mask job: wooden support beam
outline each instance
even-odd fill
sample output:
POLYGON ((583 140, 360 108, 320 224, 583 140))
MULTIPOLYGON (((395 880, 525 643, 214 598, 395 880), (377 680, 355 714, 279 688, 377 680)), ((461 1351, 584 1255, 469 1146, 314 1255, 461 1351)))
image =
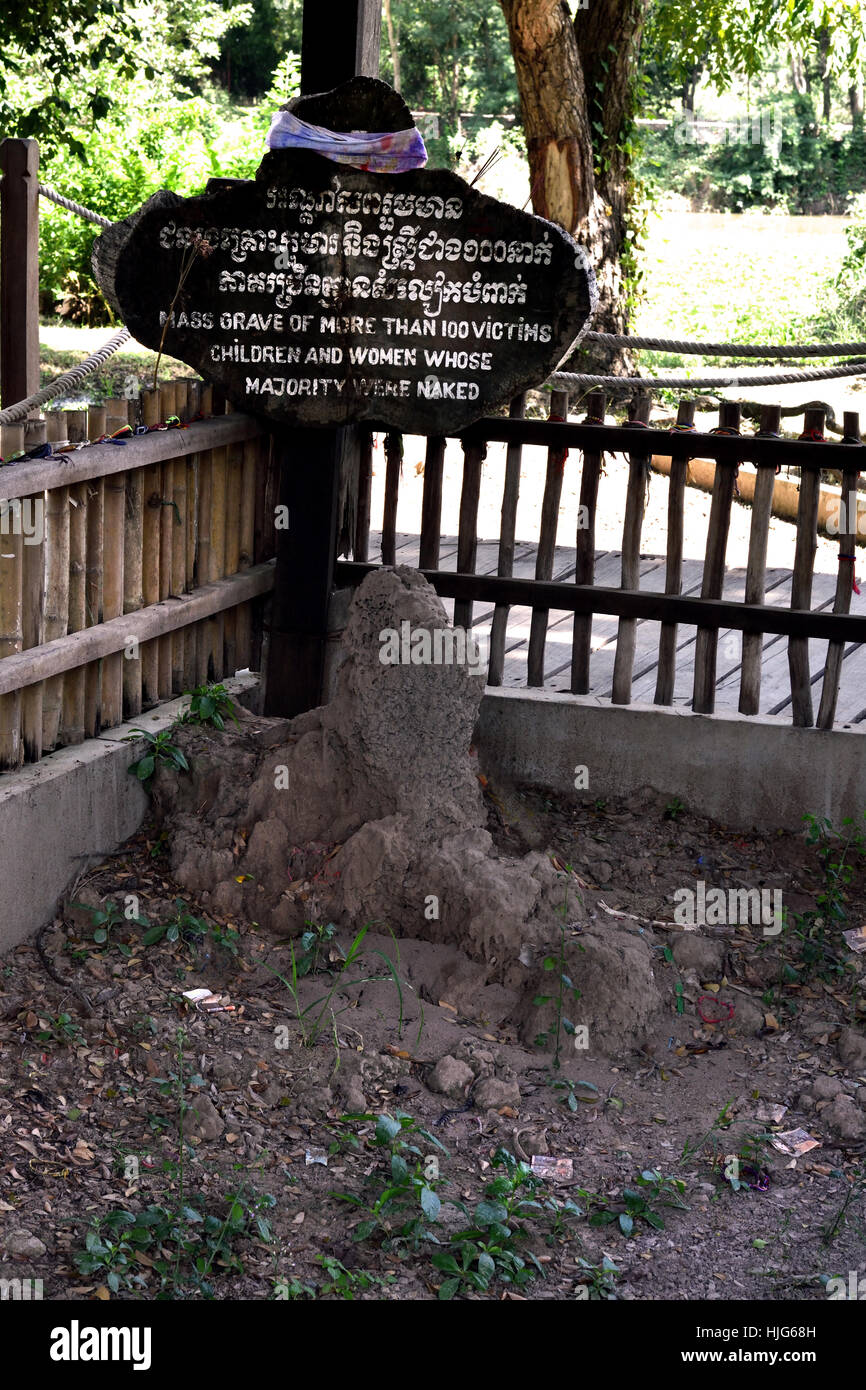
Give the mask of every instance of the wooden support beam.
POLYGON ((287 429, 274 432, 274 444, 279 459, 280 481, 278 505, 288 508, 289 528, 276 531, 276 570, 265 688, 265 714, 291 717, 320 703, 327 636, 327 617, 334 575, 341 447, 339 430, 287 429))
MULTIPOLYGON (((17 463, 14 469, 0 470, 0 500, 41 493, 52 488, 105 477, 179 458, 184 458, 197 452, 259 437, 267 433, 266 426, 252 417, 234 414, 195 423, 184 429, 172 429, 129 439, 125 445, 103 444, 58 457, 17 463)), ((79 412, 66 411, 71 440, 73 436, 73 419, 79 412)))
MULTIPOLYGON (((342 431, 298 429, 274 433, 280 468, 279 503, 289 507, 289 530, 277 532, 275 586, 265 682, 265 713, 292 716, 319 704, 322 697, 328 608, 334 583, 339 489, 339 468, 343 450, 342 431)), ((381 19, 381 0, 335 0, 325 7, 319 0, 304 0, 302 37, 301 94, 306 95, 333 88, 358 74, 377 76, 381 19)), ((273 515, 264 521, 273 526, 273 515)))
MULTIPOLYGON (((421 570, 440 597, 528 607, 542 607, 582 613, 597 613, 718 629, 731 628, 747 632, 764 632, 850 642, 866 642, 866 615, 845 615, 822 611, 801 611, 791 608, 751 605, 734 601, 669 595, 647 590, 629 591, 616 587, 537 581, 489 575, 421 570)), ((339 587, 359 585, 367 573, 382 567, 340 561, 335 570, 339 587)))
POLYGON ((332 0, 325 6, 318 0, 304 0, 301 57, 302 72, 301 90, 305 95, 328 90, 356 75, 378 76, 381 21, 381 0, 332 0))
POLYGON ((0 325, 0 399, 5 408, 26 398, 39 388, 38 248, 38 181, 39 147, 35 140, 10 138, 0 142, 0 325))
POLYGON ((267 562, 202 587, 189 594, 166 600, 91 627, 82 628, 38 647, 5 656, 0 664, 0 696, 16 692, 36 682, 81 669, 87 665, 122 651, 133 637, 142 643, 171 634, 187 626, 235 608, 268 592, 273 586, 274 566, 267 562))

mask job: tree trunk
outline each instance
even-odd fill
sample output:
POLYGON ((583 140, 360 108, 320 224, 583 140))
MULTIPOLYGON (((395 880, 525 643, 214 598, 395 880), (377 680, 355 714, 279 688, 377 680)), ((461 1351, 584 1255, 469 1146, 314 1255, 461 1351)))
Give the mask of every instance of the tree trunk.
POLYGON ((849 108, 853 126, 856 130, 862 126, 864 113, 864 92, 862 79, 849 87, 848 94, 849 108))
POLYGON ((392 10, 392 0, 383 0, 383 12, 385 20, 392 67, 393 86, 397 92, 401 92, 401 81, 400 58, 398 35, 393 21, 392 10))
MULTIPOLYGON (((620 147, 633 115, 632 87, 648 0, 605 0, 577 10, 573 23, 563 0, 500 0, 506 19, 516 71, 530 170, 532 207, 536 213, 560 224, 584 246, 594 267, 599 285, 599 306, 593 327, 602 331, 623 332, 627 326, 620 259, 624 246, 632 184, 629 154, 620 147)), ((592 359, 621 372, 631 366, 625 354, 599 356, 594 349, 592 359)))
POLYGON ((829 124, 831 115, 831 104, 832 92, 829 68, 830 36, 829 29, 825 26, 820 29, 818 39, 818 72, 820 77, 822 89, 822 114, 825 127, 829 124))
POLYGON ((703 65, 694 65, 687 78, 683 82, 681 89, 681 105, 684 112, 694 114, 694 105, 697 86, 700 80, 703 70, 703 65))
POLYGON ((790 56, 790 66, 792 87, 798 95, 805 95, 808 90, 808 82, 803 58, 800 52, 792 50, 790 56))

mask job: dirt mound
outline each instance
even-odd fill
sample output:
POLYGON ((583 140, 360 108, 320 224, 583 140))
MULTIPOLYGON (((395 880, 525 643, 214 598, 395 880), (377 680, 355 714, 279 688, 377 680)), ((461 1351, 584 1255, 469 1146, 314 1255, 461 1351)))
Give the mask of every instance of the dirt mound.
POLYGON ((537 996, 560 997, 551 986, 550 956, 570 979, 568 1018, 585 1028, 589 1051, 617 1054, 643 1042, 661 1004, 648 940, 616 922, 590 927, 567 892, 567 878, 541 849, 521 856, 502 852, 491 839, 471 739, 484 686, 433 590, 417 571, 401 568, 370 574, 354 597, 341 649, 336 694, 330 703, 290 721, 258 719, 240 711, 241 730, 225 734, 189 727, 177 735, 193 768, 190 776, 158 775, 153 800, 170 842, 173 877, 217 912, 235 916, 281 935, 298 935, 306 922, 333 923, 351 930, 365 925, 458 948, 451 983, 459 989, 461 974, 469 991, 491 983, 511 992, 512 1017, 529 1040, 546 1031, 559 1004, 533 1005, 537 996))

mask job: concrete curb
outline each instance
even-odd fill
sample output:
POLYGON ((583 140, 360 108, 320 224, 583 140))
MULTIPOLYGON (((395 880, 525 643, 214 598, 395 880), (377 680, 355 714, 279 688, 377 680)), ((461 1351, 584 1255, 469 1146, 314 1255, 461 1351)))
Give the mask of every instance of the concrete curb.
MULTIPOLYGON (((146 749, 141 738, 125 741, 135 727, 157 732, 171 726, 187 702, 181 697, 144 713, 133 722, 108 730, 102 736, 48 755, 39 762, 0 778, 0 950, 6 950, 28 937, 53 916, 58 901, 81 868, 120 845, 138 829, 147 812, 150 800, 139 782, 126 770, 146 749)), ((224 683, 239 700, 259 682, 255 676, 245 675, 224 683)))
POLYGON ((828 816, 836 825, 847 815, 860 819, 866 806, 866 729, 844 726, 829 732, 798 728, 778 720, 727 713, 696 715, 690 709, 642 704, 615 706, 596 697, 534 691, 502 689, 485 695, 475 733, 481 766, 494 783, 497 777, 584 799, 614 795, 627 796, 648 786, 660 796, 680 798, 685 806, 728 827, 745 830, 801 829, 804 812, 828 816), (575 791, 576 767, 587 768, 588 788, 575 791))

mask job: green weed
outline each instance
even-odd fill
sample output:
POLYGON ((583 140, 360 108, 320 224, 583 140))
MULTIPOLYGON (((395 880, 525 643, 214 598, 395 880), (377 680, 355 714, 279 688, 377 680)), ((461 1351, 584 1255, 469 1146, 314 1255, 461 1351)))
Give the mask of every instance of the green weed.
POLYGON ((157 766, 162 764, 171 769, 189 772, 189 764, 182 750, 172 742, 173 727, 156 732, 136 728, 126 737, 126 741, 146 740, 149 746, 146 753, 129 765, 128 771, 133 774, 144 784, 148 783, 153 776, 157 766))
POLYGON ((232 699, 224 684, 205 684, 196 687, 192 692, 184 692, 190 696, 190 707, 180 716, 179 723, 202 724, 209 724, 221 731, 225 729, 225 721, 228 717, 240 728, 239 722, 235 714, 232 699))

